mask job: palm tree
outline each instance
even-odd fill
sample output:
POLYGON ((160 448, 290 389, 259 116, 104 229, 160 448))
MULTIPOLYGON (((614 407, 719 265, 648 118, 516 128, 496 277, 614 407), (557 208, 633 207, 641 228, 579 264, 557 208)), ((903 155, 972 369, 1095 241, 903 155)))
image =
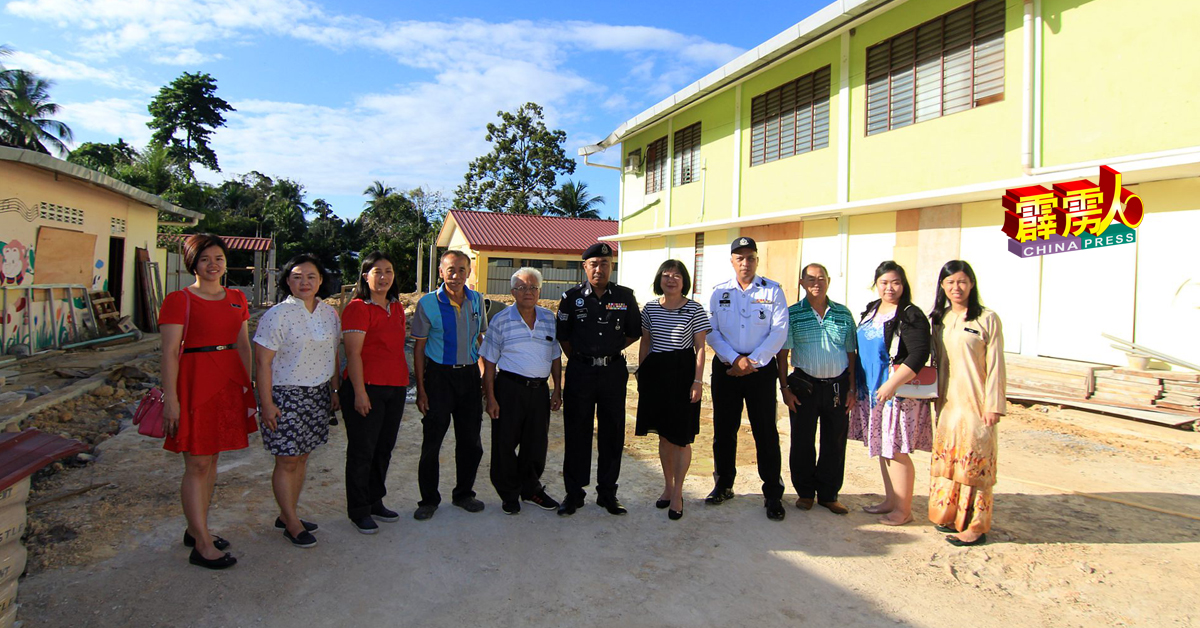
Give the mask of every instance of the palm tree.
POLYGON ((378 202, 390 196, 396 192, 396 189, 383 183, 382 181, 376 180, 373 184, 364 190, 363 194, 371 198, 365 202, 365 207, 370 208, 374 207, 378 202))
POLYGON ((49 89, 53 86, 53 82, 39 77, 28 71, 16 69, 5 69, 0 72, 0 142, 15 147, 50 154, 52 149, 57 153, 64 156, 69 152, 66 143, 73 141, 73 133, 65 123, 52 119, 60 110, 60 106, 49 101, 49 89))
POLYGON ((582 182, 575 182, 568 180, 555 191, 555 203, 551 210, 555 214, 568 217, 598 219, 600 214, 597 206, 606 203, 603 196, 591 196, 587 191, 587 184, 582 182))

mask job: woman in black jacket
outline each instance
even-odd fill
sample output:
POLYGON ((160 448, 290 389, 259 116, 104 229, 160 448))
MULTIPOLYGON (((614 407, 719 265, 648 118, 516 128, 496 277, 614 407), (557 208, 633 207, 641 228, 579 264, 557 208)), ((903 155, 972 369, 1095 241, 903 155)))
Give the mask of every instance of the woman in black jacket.
POLYGON ((915 470, 909 454, 917 450, 929 451, 932 447, 930 400, 896 397, 897 389, 912 380, 928 361, 930 348, 930 325, 923 312, 911 303, 911 293, 904 269, 894 261, 885 261, 875 271, 875 288, 880 298, 868 305, 858 326, 857 401, 850 418, 849 437, 864 442, 871 456, 879 456, 885 491, 884 501, 864 508, 865 512, 884 515, 879 522, 889 525, 904 525, 912 520, 911 507, 915 470))

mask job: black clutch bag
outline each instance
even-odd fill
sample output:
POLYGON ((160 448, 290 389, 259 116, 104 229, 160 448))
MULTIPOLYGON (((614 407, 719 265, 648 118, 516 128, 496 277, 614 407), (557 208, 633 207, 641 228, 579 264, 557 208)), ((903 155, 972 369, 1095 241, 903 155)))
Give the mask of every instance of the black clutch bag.
POLYGON ((805 378, 796 371, 794 371, 787 376, 787 383, 790 390, 799 398, 807 398, 813 393, 813 386, 812 382, 805 378))

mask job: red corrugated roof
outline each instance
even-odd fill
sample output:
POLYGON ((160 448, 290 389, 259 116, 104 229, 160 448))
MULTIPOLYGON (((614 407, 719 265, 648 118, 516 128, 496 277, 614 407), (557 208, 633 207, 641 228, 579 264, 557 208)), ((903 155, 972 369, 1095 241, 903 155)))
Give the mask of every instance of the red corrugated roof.
MULTIPOLYGON (((231 250, 264 251, 268 251, 272 246, 272 238, 252 237, 220 236, 231 250)), ((191 234, 162 234, 158 234, 159 245, 164 246, 167 244, 181 242, 191 234)))
MULTIPOLYGON (((452 210, 450 213, 472 249, 561 254, 581 254, 589 247, 597 242, 599 237, 613 234, 617 229, 617 221, 546 216, 510 214, 461 210, 452 210)), ((619 249, 616 242, 606 241, 615 250, 619 249)))
POLYGON ((86 451, 87 447, 81 442, 42 432, 32 427, 19 433, 8 433, 0 434, 0 490, 4 490, 17 482, 56 460, 77 453, 86 451))

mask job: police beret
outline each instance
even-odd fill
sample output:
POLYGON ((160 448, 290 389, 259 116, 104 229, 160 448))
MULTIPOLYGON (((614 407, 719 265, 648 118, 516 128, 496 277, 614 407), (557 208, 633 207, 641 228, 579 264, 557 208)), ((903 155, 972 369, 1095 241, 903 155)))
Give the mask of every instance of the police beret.
POLYGON ((731 243, 731 254, 742 248, 749 248, 757 252, 757 246, 754 239, 746 237, 740 237, 734 239, 731 243))
POLYGON ((597 242, 586 249, 582 255, 582 259, 585 260, 595 257, 612 257, 612 248, 604 242, 597 242))

